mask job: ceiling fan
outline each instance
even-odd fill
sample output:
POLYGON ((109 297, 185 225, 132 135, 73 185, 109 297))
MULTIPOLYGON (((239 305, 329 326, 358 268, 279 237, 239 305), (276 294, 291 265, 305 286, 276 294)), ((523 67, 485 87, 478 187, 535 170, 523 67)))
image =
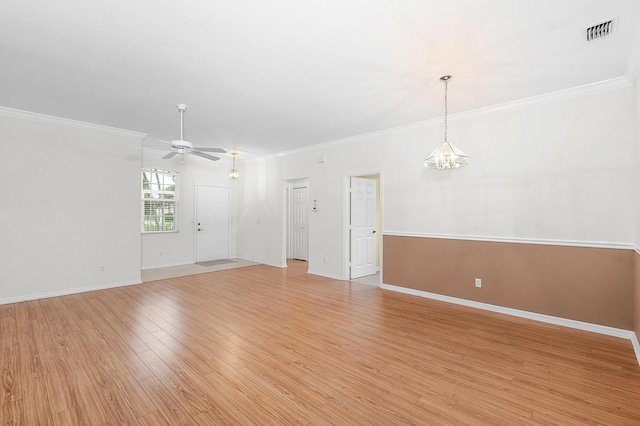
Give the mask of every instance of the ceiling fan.
POLYGON ((183 159, 185 154, 191 154, 213 161, 218 161, 220 157, 208 154, 205 152, 226 153, 226 150, 220 148, 194 147, 192 143, 183 139, 184 119, 184 113, 187 108, 186 104, 178 103, 177 107, 180 114, 180 138, 176 140, 172 140, 169 142, 158 139, 161 142, 171 146, 167 148, 150 146, 149 148, 167 150, 171 151, 161 159, 169 159, 179 154, 182 155, 183 159))

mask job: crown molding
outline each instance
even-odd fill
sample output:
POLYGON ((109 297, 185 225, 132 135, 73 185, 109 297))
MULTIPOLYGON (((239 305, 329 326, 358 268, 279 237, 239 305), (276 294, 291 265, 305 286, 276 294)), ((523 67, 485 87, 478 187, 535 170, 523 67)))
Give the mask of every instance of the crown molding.
POLYGON ((0 116, 30 120, 53 125, 91 131, 107 134, 143 139, 148 134, 117 128, 69 119, 15 109, 4 107, 0 107, 0 116))
MULTIPOLYGON (((640 70, 640 48, 631 49, 624 77, 620 77, 550 93, 522 99, 464 112, 449 115, 448 120, 453 123, 463 121, 482 118, 488 116, 572 99, 625 88, 633 86, 640 70)), ((405 125, 333 140, 278 153, 261 156, 246 152, 242 153, 245 159, 272 158, 294 154, 315 151, 331 147, 354 143, 369 138, 402 133, 441 125, 442 117, 435 118, 405 125)), ((0 106, 0 116, 31 120, 49 124, 121 136, 143 139, 148 134, 113 127, 26 111, 0 106)), ((640 45, 640 29, 637 29, 633 45, 640 45)))
POLYGON ((449 116, 449 122, 463 121, 480 118, 492 115, 525 109, 548 104, 555 103, 617 90, 634 86, 631 82, 624 77, 615 78, 562 90, 541 95, 535 96, 482 108, 470 111, 454 114, 449 116))
MULTIPOLYGON (((549 93, 472 110, 448 115, 448 122, 452 123, 482 118, 489 116, 573 99, 616 90, 633 86, 632 82, 624 76, 549 93)), ((368 138, 399 134, 400 133, 442 125, 442 117, 436 118, 391 128, 338 139, 269 155, 268 157, 277 157, 319 150, 335 146, 354 143, 368 138)))

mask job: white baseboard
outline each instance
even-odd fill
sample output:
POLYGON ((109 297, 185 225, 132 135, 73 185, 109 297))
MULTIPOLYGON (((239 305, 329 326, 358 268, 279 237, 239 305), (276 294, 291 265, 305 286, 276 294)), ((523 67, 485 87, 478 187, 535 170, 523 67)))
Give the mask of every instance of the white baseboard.
POLYGON ((504 314, 547 323, 601 334, 628 339, 632 342, 637 360, 640 367, 640 346, 636 334, 632 331, 573 320, 505 307, 464 299, 412 289, 383 283, 380 288, 388 290, 455 304, 466 306, 504 314))
POLYGON ((70 288, 55 291, 32 294, 13 297, 0 299, 0 305, 47 298, 62 296, 86 292, 133 285, 142 284, 141 280, 136 281, 128 281, 90 286, 70 288))
POLYGON ((638 363, 640 366, 640 342, 639 342, 636 334, 634 332, 631 338, 631 341, 633 345, 638 363))

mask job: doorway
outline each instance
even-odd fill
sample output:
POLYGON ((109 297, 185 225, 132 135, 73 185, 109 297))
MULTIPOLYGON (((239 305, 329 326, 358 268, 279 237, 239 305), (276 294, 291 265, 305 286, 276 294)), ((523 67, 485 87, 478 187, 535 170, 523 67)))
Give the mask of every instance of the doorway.
POLYGON ((308 200, 309 184, 307 179, 300 179, 287 182, 287 258, 292 259, 308 261, 309 257, 309 207, 308 200))
POLYGON ((344 271, 343 276, 348 280, 366 277, 377 278, 377 284, 381 283, 380 276, 375 276, 381 269, 382 247, 382 234, 381 230, 382 210, 381 188, 382 184, 381 171, 363 174, 350 174, 344 176, 344 191, 345 195, 344 210, 344 220, 345 226, 343 239, 345 247, 344 271))
POLYGON ((196 263, 229 258, 229 189, 225 187, 219 187, 203 185, 196 185, 196 210, 195 221, 196 263))

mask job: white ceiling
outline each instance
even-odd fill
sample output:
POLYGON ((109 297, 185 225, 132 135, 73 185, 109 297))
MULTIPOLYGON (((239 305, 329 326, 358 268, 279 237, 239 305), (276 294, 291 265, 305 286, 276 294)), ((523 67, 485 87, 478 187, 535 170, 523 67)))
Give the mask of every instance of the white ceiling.
POLYGON ((167 140, 179 136, 179 116, 174 104, 182 102, 189 106, 185 116, 185 138, 201 146, 219 146, 262 154, 278 153, 320 143, 423 121, 443 115, 443 85, 438 78, 446 73, 454 76, 449 86, 449 113, 466 111, 618 78, 634 79, 638 70, 638 0, 194 0, 189 1, 159 0, 2 0, 0 7, 0 106, 151 134, 167 140), (588 44, 584 39, 586 27, 618 16, 614 36, 588 44))

